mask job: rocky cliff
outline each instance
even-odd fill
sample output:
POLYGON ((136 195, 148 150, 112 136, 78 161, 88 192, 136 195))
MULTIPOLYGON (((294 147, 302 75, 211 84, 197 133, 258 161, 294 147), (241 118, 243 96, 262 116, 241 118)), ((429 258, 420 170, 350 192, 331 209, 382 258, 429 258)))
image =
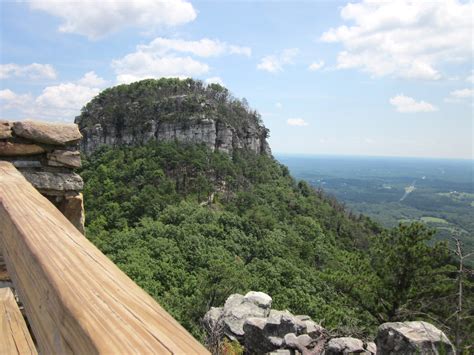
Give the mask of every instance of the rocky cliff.
POLYGON ((71 222, 79 231, 84 232, 84 213, 82 192, 83 186, 83 179, 74 171, 81 166, 81 160, 78 143, 82 137, 76 124, 51 123, 31 120, 14 122, 0 120, 0 160, 10 161, 37 190, 52 202, 71 222))
POLYGON ((105 90, 84 107, 81 114, 75 121, 78 125, 83 136, 80 149, 88 155, 102 145, 116 146, 121 145, 139 145, 151 140, 164 141, 175 140, 181 142, 204 144, 212 150, 219 150, 230 154, 236 149, 246 149, 259 154, 272 154, 267 141, 268 131, 262 124, 258 113, 249 109, 245 101, 238 100, 232 97, 226 88, 216 84, 205 86, 202 82, 191 80, 167 79, 153 80, 149 79, 127 85, 122 85, 105 90))

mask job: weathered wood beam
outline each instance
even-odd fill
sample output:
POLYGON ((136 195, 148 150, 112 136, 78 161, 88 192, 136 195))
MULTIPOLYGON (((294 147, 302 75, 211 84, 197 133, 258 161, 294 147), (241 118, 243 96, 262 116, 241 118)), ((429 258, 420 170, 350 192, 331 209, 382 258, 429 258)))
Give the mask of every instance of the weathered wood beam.
POLYGON ((23 317, 19 309, 14 296, 10 288, 0 288, 0 354, 9 355, 21 354, 22 355, 33 355, 38 354, 23 317))
POLYGON ((27 316, 38 344, 38 350, 45 354, 64 354, 68 353, 87 354, 129 354, 136 353, 159 354, 208 354, 207 350, 198 342, 150 296, 138 286, 79 232, 50 202, 36 191, 10 163, 0 161, 0 246, 11 277, 26 311, 27 316))

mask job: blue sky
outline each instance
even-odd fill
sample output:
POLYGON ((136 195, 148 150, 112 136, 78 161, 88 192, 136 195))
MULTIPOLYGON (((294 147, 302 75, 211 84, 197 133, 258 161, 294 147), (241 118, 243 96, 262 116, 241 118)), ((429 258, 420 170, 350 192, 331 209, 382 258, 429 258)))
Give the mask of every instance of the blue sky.
POLYGON ((0 103, 0 118, 9 119, 35 118, 56 121, 72 121, 85 103, 106 87, 150 77, 175 76, 221 82, 238 97, 245 97, 253 108, 261 113, 266 126, 271 130, 270 144, 275 152, 288 153, 473 158, 473 1, 420 1, 398 0, 381 2, 313 1, 151 1, 47 1, 33 0, 26 2, 1 2, 0 103))

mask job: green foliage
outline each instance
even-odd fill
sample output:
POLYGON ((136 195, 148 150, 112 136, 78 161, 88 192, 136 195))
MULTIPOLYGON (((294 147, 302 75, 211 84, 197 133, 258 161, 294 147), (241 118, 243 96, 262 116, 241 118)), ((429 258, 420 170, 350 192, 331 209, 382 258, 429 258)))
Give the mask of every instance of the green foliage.
MULTIPOLYGON (((87 236, 123 270, 154 297, 179 321, 198 338, 205 339, 200 321, 209 307, 220 306, 231 293, 258 290, 272 295, 275 309, 288 309, 297 314, 307 314, 327 327, 353 329, 364 334, 373 334, 380 321, 394 318, 408 308, 423 305, 435 296, 444 297, 452 292, 449 262, 444 245, 429 246, 426 242, 432 234, 419 225, 403 226, 388 232, 367 218, 351 216, 338 202, 303 182, 297 183, 289 176, 288 170, 270 157, 237 150, 232 157, 218 152, 212 152, 203 146, 154 142, 141 147, 104 148, 85 160, 81 174, 85 181, 85 206, 87 214, 87 236), (437 282, 430 285, 424 274, 437 282)), ((441 319, 449 310, 447 304, 424 306, 423 312, 441 319)))
MULTIPOLYGON (((114 126, 119 133, 126 124, 135 134, 149 130, 150 121, 160 117, 160 122, 172 121, 186 123, 191 119, 200 120, 206 118, 212 118, 224 122, 238 131, 243 130, 250 125, 261 125, 261 118, 257 111, 249 109, 246 99, 240 100, 232 96, 229 90, 218 84, 205 85, 200 80, 171 78, 162 78, 160 79, 148 79, 125 85, 120 85, 104 90, 86 105, 82 110, 76 122, 81 124, 81 127, 91 127, 98 123, 104 126, 114 126)), ((267 137, 269 131, 261 127, 267 137)))

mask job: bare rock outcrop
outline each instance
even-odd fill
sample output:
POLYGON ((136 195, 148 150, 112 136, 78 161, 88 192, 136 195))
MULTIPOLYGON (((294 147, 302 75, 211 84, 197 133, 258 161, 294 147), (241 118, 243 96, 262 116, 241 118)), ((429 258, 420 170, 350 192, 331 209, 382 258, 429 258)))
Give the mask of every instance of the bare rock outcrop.
POLYGON ((306 315, 294 315, 286 310, 282 311, 271 309, 272 300, 270 296, 264 293, 251 291, 245 295, 236 294, 230 295, 223 307, 212 307, 203 318, 203 324, 210 339, 226 337, 232 340, 237 341, 245 348, 246 354, 313 355, 319 354, 332 355, 361 354, 365 355, 414 354, 436 355, 441 354, 455 354, 455 349, 449 340, 443 332, 430 323, 419 321, 391 323, 384 323, 378 328, 378 332, 375 342, 360 339, 348 336, 344 337, 335 337, 306 315))
POLYGON ((0 121, 0 160, 5 160, 11 162, 35 188, 47 198, 82 232, 84 232, 84 211, 82 198, 83 180, 73 169, 80 167, 81 161, 78 142, 82 137, 76 124, 52 123, 28 120, 15 122, 5 121, 0 121))
POLYGON ((322 350, 327 331, 307 316, 296 316, 288 311, 271 310, 272 298, 265 293, 252 291, 244 295, 236 294, 230 295, 223 307, 213 307, 204 316, 203 323, 209 335, 214 336, 225 336, 232 340, 238 340, 250 354, 262 354, 287 349, 293 352, 313 351, 318 345, 322 350), (223 330, 221 334, 215 334, 216 330, 223 330))
POLYGON ((218 118, 190 118, 186 121, 178 121, 174 122, 162 121, 157 116, 156 120, 151 120, 141 127, 125 124, 118 125, 101 123, 97 123, 92 126, 86 126, 78 117, 76 120, 84 137, 80 144, 81 150, 86 154, 90 154, 102 146, 141 145, 151 140, 162 141, 176 141, 184 143, 204 144, 212 151, 216 150, 231 154, 234 149, 246 149, 258 154, 266 154, 271 155, 271 151, 266 139, 267 131, 263 127, 250 125, 240 130, 235 129, 218 118))
POLYGON ((391 322, 380 325, 375 342, 377 345, 377 354, 428 354, 432 355, 443 354, 455 354, 455 350, 453 345, 442 331, 429 323, 421 321, 412 321, 410 322, 391 322))

